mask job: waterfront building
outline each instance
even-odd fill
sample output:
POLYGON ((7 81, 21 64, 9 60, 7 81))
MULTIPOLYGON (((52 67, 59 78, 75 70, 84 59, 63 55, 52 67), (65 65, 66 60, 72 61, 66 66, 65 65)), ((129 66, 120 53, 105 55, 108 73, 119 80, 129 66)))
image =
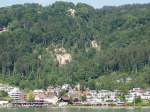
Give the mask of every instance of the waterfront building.
POLYGON ((55 105, 57 104, 59 99, 58 100, 58 95, 59 93, 55 87, 51 86, 50 85, 47 89, 46 94, 46 99, 45 97, 44 101, 49 103, 55 105))
POLYGON ((35 97, 35 101, 44 101, 44 100, 46 97, 45 91, 40 89, 38 90, 34 90, 33 93, 35 97))
POLYGON ((145 91, 141 97, 141 100, 146 101, 150 101, 150 90, 148 89, 146 90, 145 91))
POLYGON ((73 102, 81 102, 81 95, 80 91, 79 91, 74 88, 75 89, 70 89, 68 92, 68 96, 72 98, 73 102))
POLYGON ((117 99, 117 95, 118 93, 117 92, 113 92, 108 90, 102 90, 97 92, 99 93, 97 95, 99 99, 102 99, 100 100, 106 102, 109 101, 115 102, 117 99))
POLYGON ((44 102, 46 102, 50 104, 56 105, 57 104, 59 100, 57 96, 50 96, 46 97, 44 100, 43 98, 44 102))
POLYGON ((9 92, 8 93, 9 97, 15 102, 19 102, 24 100, 24 95, 22 91, 21 92, 19 88, 15 88, 13 89, 9 92))
POLYGON ((128 95, 125 95, 125 98, 128 103, 133 103, 134 102, 136 98, 142 98, 140 99, 144 101, 145 100, 149 100, 150 98, 150 93, 147 91, 142 90, 144 89, 138 88, 133 88, 133 89, 129 91, 128 95))
POLYGON ((38 90, 34 90, 33 93, 35 95, 41 94, 44 93, 44 90, 38 89, 40 90, 36 89, 38 90))
POLYGON ((8 101, 0 101, 0 107, 7 107, 9 103, 8 101))

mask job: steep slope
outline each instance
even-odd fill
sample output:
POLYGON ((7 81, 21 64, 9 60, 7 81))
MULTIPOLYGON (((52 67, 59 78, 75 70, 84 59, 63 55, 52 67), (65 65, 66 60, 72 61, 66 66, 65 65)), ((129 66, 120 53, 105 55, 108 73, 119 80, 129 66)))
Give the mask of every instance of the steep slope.
MULTIPOLYGON (((100 89, 102 85, 106 85, 105 81, 100 83, 104 77, 111 77, 113 73, 118 74, 119 80, 123 73, 127 74, 127 79, 139 73, 146 74, 145 68, 149 69, 150 61, 150 4, 140 5, 129 5, 117 7, 105 7, 101 9, 95 9, 89 5, 78 3, 80 4, 75 5, 71 3, 61 2, 57 2, 47 7, 43 7, 37 4, 16 5, 0 9, 0 29, 7 28, 6 32, 1 30, 0 37, 0 78, 5 81, 11 84, 18 85, 23 88, 46 88, 49 84, 56 85, 66 83, 75 84, 80 83, 87 86, 100 89), (61 52, 56 52, 57 49, 61 49, 61 52)), ((119 83, 114 83, 118 86, 109 85, 105 88, 119 88, 119 83)), ((136 86, 137 80, 128 85, 128 88, 136 86)), ((150 82, 146 81, 144 87, 149 86, 150 82)), ((142 75, 143 80, 147 75, 142 75)))

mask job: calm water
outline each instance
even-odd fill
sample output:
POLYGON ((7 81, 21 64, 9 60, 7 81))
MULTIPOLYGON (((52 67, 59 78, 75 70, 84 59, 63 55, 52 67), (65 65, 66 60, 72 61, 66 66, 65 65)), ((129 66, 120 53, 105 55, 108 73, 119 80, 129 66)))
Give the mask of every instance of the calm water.
POLYGON ((16 109, 12 108, 14 109, 10 108, 12 109, 0 109, 0 112, 150 112, 150 108, 148 109, 149 108, 145 109, 108 109, 94 108, 58 108, 44 109, 16 109))

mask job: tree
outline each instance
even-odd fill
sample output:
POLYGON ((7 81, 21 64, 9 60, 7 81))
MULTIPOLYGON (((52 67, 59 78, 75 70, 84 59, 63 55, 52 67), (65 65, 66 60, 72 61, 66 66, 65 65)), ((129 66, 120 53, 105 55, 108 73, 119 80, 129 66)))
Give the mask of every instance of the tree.
POLYGON ((135 99, 135 104, 140 104, 142 101, 140 97, 136 98, 135 99))
POLYGON ((4 91, 0 91, 0 97, 8 97, 8 93, 4 91))
POLYGON ((8 7, 0 8, 0 77, 7 83, 19 86, 23 89, 46 88, 49 84, 56 85, 60 85, 67 83, 74 85, 81 82, 84 87, 87 86, 93 89, 120 89, 126 91, 130 88, 133 87, 141 86, 145 88, 150 86, 149 73, 145 68, 150 69, 150 43, 149 38, 150 32, 150 23, 149 16, 150 4, 136 5, 130 5, 115 7, 106 7, 99 9, 95 9, 91 6, 81 3, 76 4, 65 2, 58 2, 46 7, 36 4, 32 4, 16 5, 8 7), (70 63, 60 67, 57 62, 55 50, 54 49, 64 47, 68 53, 70 53, 72 60, 70 63), (133 80, 128 83, 117 83, 116 80, 120 78, 126 80, 126 76, 122 77, 122 73, 125 73, 129 76, 133 77, 133 80), (92 48, 91 43, 94 39, 101 48, 100 52, 94 48, 92 48), (75 10, 75 16, 71 17, 68 13, 69 8, 75 10), (8 30, 3 31, 4 27, 8 30), (139 79, 142 79, 139 84, 139 79), (115 73, 118 75, 113 75, 115 73))
POLYGON ((32 91, 29 91, 27 95, 27 101, 31 102, 35 101, 35 97, 32 91))
POLYGON ((86 99, 86 96, 81 96, 81 100, 82 102, 86 101, 87 97, 86 99))

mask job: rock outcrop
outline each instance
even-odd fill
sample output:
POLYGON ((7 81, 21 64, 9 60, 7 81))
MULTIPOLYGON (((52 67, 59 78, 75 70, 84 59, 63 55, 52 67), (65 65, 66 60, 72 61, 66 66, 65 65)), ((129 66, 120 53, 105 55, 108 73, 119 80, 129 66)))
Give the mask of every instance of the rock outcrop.
POLYGON ((93 40, 92 42, 91 40, 91 47, 99 51, 100 51, 101 47, 102 46, 98 45, 97 41, 93 40))
POLYGON ((72 59, 71 55, 68 53, 67 52, 64 48, 59 48, 54 50, 56 55, 56 58, 59 64, 60 65, 64 65, 70 63, 72 59))
POLYGON ((74 9, 70 9, 69 8, 68 13, 70 16, 75 17, 76 10, 74 9))

